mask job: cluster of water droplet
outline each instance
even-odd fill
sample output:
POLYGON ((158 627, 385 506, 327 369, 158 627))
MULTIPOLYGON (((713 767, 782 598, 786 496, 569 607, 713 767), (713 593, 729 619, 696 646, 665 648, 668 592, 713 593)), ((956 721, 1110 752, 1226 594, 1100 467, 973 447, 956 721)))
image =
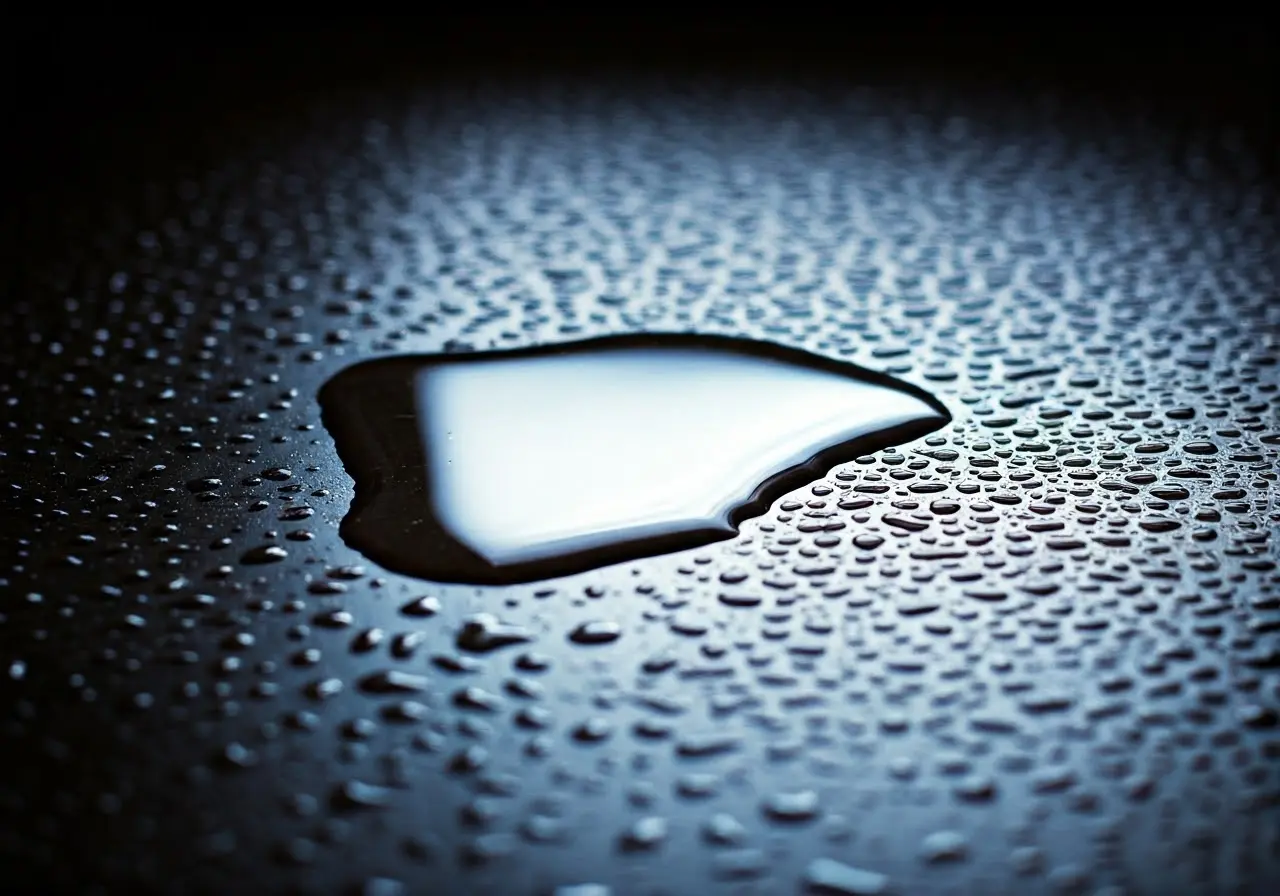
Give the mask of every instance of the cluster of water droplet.
POLYGON ((163 183, 68 247, 65 263, 0 312, 17 363, 3 369, 5 514, 25 531, 5 541, 0 636, 13 700, 3 737, 35 774, 3 782, 7 855, 56 865, 69 830, 104 829, 94 872, 106 880, 254 874, 318 887, 348 879, 372 893, 420 891, 423 880, 497 892, 694 892, 716 883, 760 893, 800 885, 828 893, 1022 891, 1023 884, 1066 892, 1171 892, 1176 880, 1227 892, 1278 872, 1280 587, 1275 542, 1280 387, 1274 198, 1232 136, 1190 132, 1171 154, 1166 133, 1141 117, 1073 131, 1069 113, 1048 103, 984 119, 942 94, 654 91, 556 91, 534 98, 495 92, 374 101, 355 120, 335 105, 283 141, 176 184, 163 183), (314 390, 342 366, 379 353, 515 346, 598 334, 667 329, 756 336, 888 371, 940 395, 956 420, 934 436, 840 466, 719 545, 535 585, 501 588, 431 585, 367 569, 335 530, 353 495, 314 407, 314 390))

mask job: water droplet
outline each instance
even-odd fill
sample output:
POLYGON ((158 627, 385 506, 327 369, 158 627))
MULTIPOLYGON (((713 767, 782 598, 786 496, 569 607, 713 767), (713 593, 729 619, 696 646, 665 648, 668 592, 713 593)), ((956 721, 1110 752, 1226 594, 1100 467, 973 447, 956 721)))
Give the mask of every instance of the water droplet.
POLYGON ((391 569, 434 580, 491 583, 528 581, 732 538, 741 520, 761 513, 777 495, 860 453, 927 433, 949 419, 938 403, 910 386, 858 367, 768 343, 728 338, 669 335, 603 338, 574 344, 513 351, 379 360, 350 367, 327 383, 320 396, 325 418, 358 491, 341 531, 351 545, 391 569))
POLYGON ((277 545, 266 545, 253 548, 245 552, 240 559, 242 564, 257 565, 279 562, 287 558, 288 552, 283 548, 277 545))
POLYGON ((818 794, 812 790, 799 790, 801 791, 775 793, 766 798, 763 804, 763 810, 766 816, 776 821, 791 823, 809 821, 817 817, 820 803, 818 794))
POLYGON ((426 690, 430 682, 425 676, 394 670, 388 670, 380 672, 373 673, 361 679, 360 685, 361 689, 369 693, 380 694, 395 694, 416 693, 426 690))
POLYGON ((702 829, 704 838, 713 845, 733 845, 743 842, 746 838, 748 833, 746 827, 734 817, 726 813, 716 813, 707 820, 702 829))
POLYGON ((811 862, 805 871, 804 880, 807 887, 816 894, 827 894, 827 896, 880 896, 889 892, 889 878, 883 874, 848 865, 828 858, 819 858, 811 862))
POLYGON ((352 780, 343 783, 335 790, 332 801, 335 808, 342 810, 369 809, 385 807, 389 802, 391 791, 384 787, 368 784, 360 781, 352 780))
POLYGON ((924 838, 921 845, 921 854, 925 861, 932 863, 950 862, 961 860, 967 857, 969 846, 968 839, 961 833, 949 830, 943 830, 931 833, 924 838))
POLYGON ((649 816, 640 819, 633 823, 623 834, 620 841, 621 847, 627 851, 649 851, 657 848, 666 840, 668 827, 666 820, 657 816, 649 816))
POLYGON ((573 729, 572 736, 575 740, 584 743, 597 743, 608 739, 612 732, 612 725, 605 719, 594 717, 584 721, 573 729))
POLYGON ((533 635, 521 628, 503 623, 491 614, 477 614, 464 622, 456 637, 456 644, 459 649, 479 653, 487 653, 503 647, 528 642, 533 635))
POLYGON ((621 627, 616 623, 605 621, 588 621, 577 626, 568 634, 568 639, 575 644, 588 645, 599 645, 611 643, 621 637, 621 627))
POLYGON ((413 617, 429 617, 438 614, 440 610, 440 603, 437 597, 431 596, 423 596, 411 600, 400 607, 400 611, 405 615, 413 617))

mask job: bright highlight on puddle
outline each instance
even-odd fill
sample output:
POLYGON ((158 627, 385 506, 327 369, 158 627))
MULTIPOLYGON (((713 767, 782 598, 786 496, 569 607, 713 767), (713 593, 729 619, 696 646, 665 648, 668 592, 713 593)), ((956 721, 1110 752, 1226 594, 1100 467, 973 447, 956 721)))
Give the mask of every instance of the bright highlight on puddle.
POLYGON ((530 350, 390 358, 358 364, 338 374, 321 391, 324 420, 356 485, 356 499, 341 531, 350 545, 392 570, 435 580, 486 583, 529 581, 731 538, 741 520, 763 512, 775 498, 859 454, 924 435, 949 419, 938 403, 915 388, 854 366, 764 342, 670 334, 612 337, 530 350))

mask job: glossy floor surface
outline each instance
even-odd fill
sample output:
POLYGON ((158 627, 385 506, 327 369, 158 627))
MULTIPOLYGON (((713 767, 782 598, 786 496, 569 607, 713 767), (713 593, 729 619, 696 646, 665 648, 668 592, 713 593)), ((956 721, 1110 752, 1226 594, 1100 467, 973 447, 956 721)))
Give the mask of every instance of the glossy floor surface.
MULTIPOLYGON (((214 116, 188 158, 114 178, 104 169, 33 196, 58 211, 21 230, 31 242, 0 315, 3 730, 0 863, 45 887, 72 891, 534 893, 594 882, 619 893, 863 893, 1264 893, 1280 872, 1280 633, 1276 477, 1280 446, 1280 225, 1271 146, 1228 118, 1169 115, 1169 103, 897 78, 578 76, 426 79, 314 94, 224 131, 214 116), (892 375, 938 396, 954 419, 932 434, 840 465, 781 498, 730 541, 527 585, 441 585, 387 572, 345 545, 338 531, 354 490, 320 418, 319 387, 349 364, 392 355, 523 347, 656 330, 759 338, 892 375)), ((89 137, 60 153, 95 154, 89 137)))

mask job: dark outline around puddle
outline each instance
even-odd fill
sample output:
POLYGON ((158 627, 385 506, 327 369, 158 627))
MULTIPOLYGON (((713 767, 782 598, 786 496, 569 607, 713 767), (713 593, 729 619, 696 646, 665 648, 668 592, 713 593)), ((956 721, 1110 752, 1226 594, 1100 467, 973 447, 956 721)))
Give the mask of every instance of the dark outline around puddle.
POLYGON ((434 582, 507 586, 566 576, 605 566, 704 546, 734 537, 743 521, 764 514, 781 495, 823 477, 832 467, 860 456, 920 438, 946 425, 952 417, 943 404, 923 389, 885 374, 795 348, 752 339, 688 333, 616 334, 577 341, 504 350, 392 356, 356 363, 333 375, 318 392, 323 424, 334 439, 340 459, 355 483, 354 498, 338 530, 346 544, 390 571, 434 582), (621 349, 676 347, 710 348, 794 364, 893 389, 915 397, 937 412, 942 419, 913 422, 834 444, 762 482, 746 500, 733 506, 722 525, 639 539, 503 566, 494 566, 457 539, 432 514, 431 481, 418 420, 416 378, 424 367, 621 349), (361 397, 378 394, 376 405, 361 397))

